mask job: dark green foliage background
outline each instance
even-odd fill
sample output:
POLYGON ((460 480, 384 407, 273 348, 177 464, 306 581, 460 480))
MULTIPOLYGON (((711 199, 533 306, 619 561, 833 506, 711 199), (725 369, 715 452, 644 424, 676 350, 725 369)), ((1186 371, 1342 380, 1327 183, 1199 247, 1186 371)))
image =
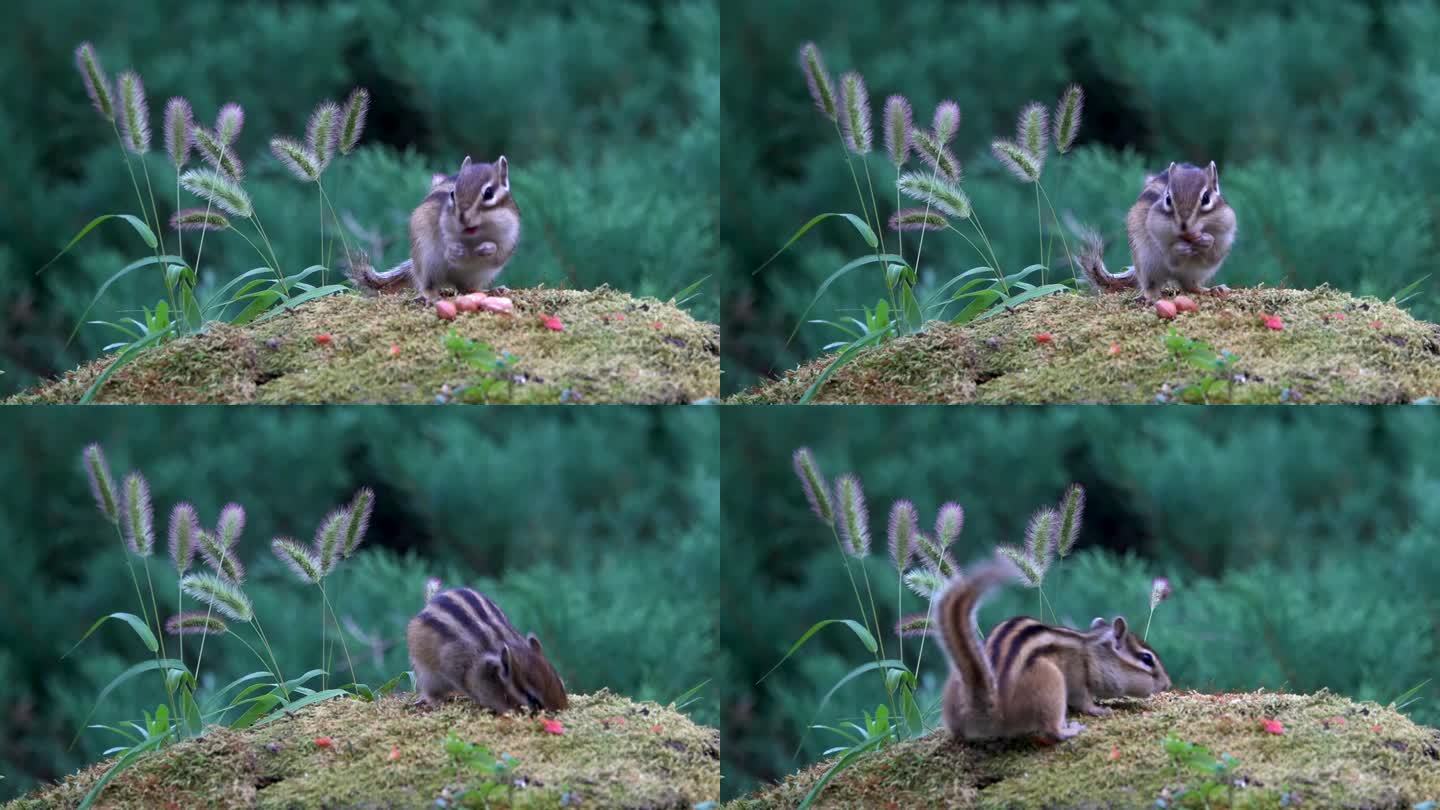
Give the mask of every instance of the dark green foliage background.
MULTIPOLYGON (((873 552, 867 568, 884 624, 894 627, 897 578, 884 546, 890 505, 898 498, 912 499, 928 534, 941 504, 954 499, 965 508, 965 527, 952 552, 963 567, 1002 543, 1019 543, 1032 510, 1055 503, 1072 480, 1087 487, 1087 507, 1077 551, 1050 572, 1044 585, 1063 622, 1083 628, 1096 616, 1125 615, 1138 631, 1144 629, 1151 578, 1164 575, 1174 583, 1174 596, 1156 611, 1150 637, 1179 689, 1332 691, 1385 704, 1436 673, 1440 642, 1440 559, 1434 552, 1440 525, 1440 427, 1431 409, 1332 408, 1303 410, 1236 408, 1175 411, 1133 407, 979 408, 829 408, 811 412, 779 407, 727 410, 722 496, 724 542, 721 647, 723 770, 726 795, 739 795, 813 761, 839 738, 819 730, 807 733, 798 759, 791 759, 807 726, 856 718, 885 699, 877 675, 867 674, 841 689, 817 717, 821 697, 849 670, 872 659, 854 637, 839 626, 824 629, 762 684, 755 684, 811 625, 826 618, 860 618, 834 539, 810 511, 792 470, 791 451, 810 445, 824 475, 858 474, 868 500, 873 552)), ((984 629, 1018 613, 1037 615, 1037 593, 1017 588, 998 594, 980 610, 984 629)), ((947 664, 932 639, 924 648, 921 705, 937 706, 947 664)), ((1408 711, 1419 723, 1440 724, 1434 683, 1408 711)), ((903 613, 923 612, 927 604, 906 590, 903 613)), ((920 642, 907 639, 905 658, 913 666, 920 642)), ((884 640, 890 657, 897 657, 893 633, 884 640)))
MULTIPOLYGON (((268 542, 279 534, 309 543, 325 514, 365 484, 376 489, 376 507, 365 547, 333 575, 336 612, 384 643, 374 650, 350 638, 360 681, 377 685, 409 668, 403 627, 422 604, 426 576, 479 588, 495 597, 519 629, 538 634, 573 694, 607 688, 636 699, 667 702, 713 675, 718 605, 718 419, 707 409, 503 410, 482 419, 449 411, 394 408, 292 409, 187 407, 91 409, 29 408, 5 412, 0 498, 0 776, 0 799, 93 761, 119 738, 87 730, 73 750, 66 749, 106 682, 149 655, 127 627, 110 622, 64 661, 60 660, 94 620, 112 611, 139 612, 114 531, 94 507, 80 458, 87 442, 102 442, 117 480, 132 468, 149 479, 156 510, 158 556, 150 559, 163 614, 174 612, 176 579, 163 546, 169 509, 188 499, 211 528, 223 504, 235 500, 247 509, 247 526, 237 548, 250 573, 246 586, 287 678, 322 665, 317 589, 297 583, 272 555, 268 542)), ((135 721, 165 699, 152 672, 132 680, 97 707, 92 723, 135 721)), ((241 645, 222 637, 206 644, 203 678, 213 687, 261 667, 241 645)), ((718 691, 709 685, 688 712, 698 723, 718 724, 718 691)), ((185 645, 193 668, 196 636, 185 645)), ((341 655, 332 671, 347 672, 341 655)))
MULTIPOLYGON (((1319 4, 1285 0, 1044 0, 1026 3, 919 1, 896 6, 859 2, 736 0, 726 6, 722 35, 723 116, 722 199, 724 367, 727 391, 739 390, 815 356, 840 334, 825 326, 803 325, 793 344, 784 344, 823 279, 867 249, 852 229, 839 221, 825 223, 758 276, 751 274, 814 214, 860 210, 833 126, 814 108, 798 65, 798 49, 807 39, 818 43, 832 75, 855 69, 865 75, 877 119, 870 167, 883 215, 894 212, 894 171, 881 151, 879 114, 889 93, 906 94, 925 126, 941 98, 957 99, 964 115, 954 150, 964 166, 965 187, 1008 273, 1036 262, 1038 257, 1034 190, 1005 174, 988 150, 995 137, 1013 137, 1016 116, 1028 100, 1053 105, 1068 82, 1082 83, 1087 97, 1077 153, 1049 160, 1042 180, 1058 211, 1068 211, 1102 230, 1111 268, 1130 264, 1122 223, 1145 175, 1175 161, 1218 161, 1224 190, 1239 216, 1239 239, 1219 279, 1230 284, 1311 287, 1326 283, 1349 292, 1387 297, 1435 270, 1440 207, 1440 67, 1429 57, 1440 34, 1440 7, 1431 0, 1341 0, 1319 4)), ((830 289, 808 318, 838 318, 875 304, 885 291, 878 269, 854 271, 830 289)), ((954 233, 927 235, 920 281, 932 288, 985 261, 954 233)), ((1410 305, 1417 317, 1440 318, 1433 278, 1410 305)), ((907 255, 914 259, 915 234, 906 234, 907 255)), ((1071 274, 1059 260, 1051 281, 1071 274)))
MULTIPOLYGON (((140 213, 110 126, 90 107, 71 54, 81 40, 92 39, 107 73, 135 68, 146 83, 155 147, 147 162, 163 217, 175 210, 175 174, 162 150, 163 104, 172 94, 188 97, 206 127, 224 102, 239 101, 248 116, 237 146, 247 169, 246 185, 288 274, 320 261, 317 190, 290 177, 268 152, 269 139, 278 134, 303 137, 307 116, 323 98, 342 102, 356 84, 371 90, 373 103, 360 152, 333 164, 324 181, 336 208, 389 241, 374 263, 397 262, 408 255, 408 215, 426 193, 432 171, 455 171, 466 154, 488 161, 504 152, 511 162, 514 194, 524 213, 523 245, 504 275, 508 285, 589 288, 604 284, 633 293, 667 298, 710 272, 718 242, 719 14, 715 0, 551 0, 523 3, 476 0, 177 3, 154 0, 104 5, 82 0, 20 0, 7 4, 0 72, 16 78, 0 88, 0 191, 4 198, 0 230, 0 394, 11 393, 93 357, 119 333, 87 325, 73 344, 64 343, 103 280, 149 251, 126 224, 110 222, 40 276, 35 275, 91 217, 110 212, 140 213)), ((236 236, 212 234, 204 246, 202 292, 261 264, 259 256, 236 236)), ((164 284, 152 267, 113 287, 87 319, 119 320, 164 297, 164 284)), ((716 321, 718 295, 713 277, 688 307, 699 318, 716 321)), ((181 191, 181 207, 193 206, 195 198, 181 191)), ((184 240, 192 262, 196 239, 184 240)))

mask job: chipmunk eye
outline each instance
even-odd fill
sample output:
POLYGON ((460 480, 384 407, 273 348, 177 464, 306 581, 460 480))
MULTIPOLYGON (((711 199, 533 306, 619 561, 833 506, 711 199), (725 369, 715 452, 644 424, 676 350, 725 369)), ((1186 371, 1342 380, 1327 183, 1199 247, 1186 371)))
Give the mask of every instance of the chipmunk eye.
POLYGON ((1211 203, 1211 193, 1207 190, 1202 194, 1201 203, 1203 207, 1208 207, 1211 203))
POLYGON ((1138 656, 1139 660, 1148 667, 1153 667, 1155 663, 1153 656, 1147 652, 1141 652, 1138 656))
POLYGON ((1164 207, 1167 211, 1172 209, 1173 203, 1171 194, 1167 191, 1165 196, 1163 202, 1164 207))
POLYGON ((494 195, 494 188, 491 186, 486 186, 483 191, 482 197, 485 201, 489 201, 493 199, 494 195))

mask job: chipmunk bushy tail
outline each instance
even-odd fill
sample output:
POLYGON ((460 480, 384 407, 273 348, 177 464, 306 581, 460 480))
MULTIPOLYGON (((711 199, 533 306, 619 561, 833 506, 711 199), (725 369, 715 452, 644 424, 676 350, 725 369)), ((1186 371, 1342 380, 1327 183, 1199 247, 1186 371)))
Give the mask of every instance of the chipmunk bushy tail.
POLYGON ((1104 241, 1096 230, 1076 221, 1067 213, 1066 218, 1068 226, 1082 242, 1082 248, 1073 260, 1078 272, 1082 273, 1090 285, 1098 292, 1114 291, 1138 287, 1134 267, 1115 275, 1109 272, 1104 263, 1104 241))
POLYGON ((370 263, 366 254, 356 251, 347 271, 347 275, 362 293, 385 293, 398 292, 410 287, 410 273, 412 266, 412 259, 407 259, 395 267, 385 271, 376 271, 370 263))
POLYGON ((997 710, 998 692, 995 674, 976 630, 978 607, 991 590, 1017 578, 1018 572, 1013 563, 999 556, 995 560, 977 565, 966 575, 953 579, 937 596, 934 603, 933 626, 938 627, 953 669, 958 675, 968 696, 967 704, 974 711, 992 713, 997 710))

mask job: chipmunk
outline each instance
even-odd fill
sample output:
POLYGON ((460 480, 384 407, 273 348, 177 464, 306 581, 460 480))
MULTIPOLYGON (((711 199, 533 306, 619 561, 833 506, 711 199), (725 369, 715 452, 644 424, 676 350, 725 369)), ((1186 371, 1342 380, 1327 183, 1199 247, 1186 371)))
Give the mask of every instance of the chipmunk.
POLYGON ((510 192, 507 158, 503 155, 494 163, 473 163, 468 155, 455 175, 433 174, 429 193, 410 217, 411 258, 388 271, 376 272, 361 255, 352 263, 351 276, 358 286, 376 291, 392 291, 409 284, 428 303, 432 303, 447 285, 461 292, 488 290, 513 255, 519 243, 521 228, 520 210, 510 192))
POLYGON ((511 710, 560 711, 569 705, 564 683, 543 652, 540 641, 533 633, 522 637, 493 601, 470 588, 439 589, 438 584, 427 587, 427 604, 407 626, 407 643, 419 694, 416 705, 434 705, 456 692, 464 694, 481 706, 501 715, 511 710))
POLYGON ((953 669, 943 691, 943 720, 957 739, 976 740, 1035 735, 1055 741, 1067 740, 1085 730, 1081 723, 1067 721, 1066 707, 1094 716, 1106 716, 1112 710, 1095 704, 1095 698, 1145 697, 1171 688, 1170 679, 1154 650, 1129 632, 1124 618, 1118 616, 1111 623, 1096 617, 1088 633, 1044 624, 1028 617, 1012 617, 992 629, 983 648, 975 630, 978 605, 991 589, 1016 577, 1012 563, 999 559, 979 566, 967 576, 954 579, 935 599, 933 620, 939 629, 953 669))
MULTIPOLYGON (((1141 193, 1127 215, 1126 226, 1134 263, 1133 268, 1119 274, 1108 273, 1103 262, 1104 243, 1094 229, 1077 228, 1085 247, 1075 261, 1096 290, 1115 290, 1137 286, 1146 303, 1155 303, 1167 283, 1174 281, 1186 292, 1205 293, 1212 290, 1204 286, 1216 273, 1230 252, 1237 230, 1236 215, 1221 194, 1217 166, 1212 160, 1206 168, 1172 162, 1164 172, 1147 177, 1141 193)), ((1217 285, 1216 292, 1229 291, 1224 285, 1217 285)))

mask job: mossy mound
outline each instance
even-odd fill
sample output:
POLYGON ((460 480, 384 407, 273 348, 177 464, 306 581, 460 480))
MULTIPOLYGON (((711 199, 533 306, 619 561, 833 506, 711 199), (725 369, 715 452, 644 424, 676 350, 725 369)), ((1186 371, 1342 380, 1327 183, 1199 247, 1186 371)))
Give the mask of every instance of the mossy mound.
MULTIPOLYGON (((603 691, 592 695, 572 696, 569 709, 553 716, 564 727, 561 734, 546 730, 542 718, 512 715, 497 717, 461 699, 428 711, 409 706, 412 695, 394 695, 372 703, 338 699, 305 708, 291 718, 241 732, 221 728, 148 757, 108 783, 97 806, 107 808, 179 808, 460 807, 463 792, 484 789, 487 777, 472 770, 458 771, 441 743, 450 732, 499 756, 507 753, 516 760, 509 789, 497 788, 489 797, 492 807, 557 808, 564 806, 685 809, 719 798, 719 731, 697 725, 671 708, 636 702, 603 691)), ((12 810, 74 807, 110 764, 107 760, 6 806, 12 810)))
MULTIPOLYGON (((1008 313, 966 327, 936 322, 924 331, 864 352, 827 381, 813 401, 828 403, 1141 403, 1159 400, 1249 403, 1403 403, 1440 395, 1440 326, 1417 320, 1395 305, 1322 287, 1314 290, 1239 289, 1224 297, 1195 296, 1199 309, 1165 321, 1129 294, 1055 295, 1029 302, 1008 313), (1230 351, 1236 359, 1227 383, 1213 385, 1203 398, 1194 386, 1217 376, 1179 359, 1165 344, 1172 326, 1181 337, 1207 342, 1215 352, 1230 351)), ((825 356, 731 399, 738 403, 795 403, 834 358, 825 356)))
MULTIPOLYGON (((1025 742, 966 745, 955 742, 943 730, 863 758, 828 784, 814 806, 826 808, 1019 808, 1292 807, 1411 808, 1440 798, 1440 731, 1415 724, 1394 710, 1371 703, 1359 703, 1325 692, 1313 695, 1254 693, 1218 694, 1169 693, 1144 701, 1112 702, 1115 713, 1108 718, 1085 718, 1086 732, 1054 747, 1025 742), (1226 787, 1218 787, 1206 805, 1198 792, 1206 778, 1195 769, 1178 770, 1160 742, 1168 735, 1207 747, 1216 758, 1228 753, 1236 759, 1226 787), (1266 729, 1267 719, 1281 724, 1266 729)), ((724 805, 735 810, 795 807, 830 765, 824 761, 762 792, 724 805)))
MULTIPOLYGON (((218 323, 202 334, 177 340, 143 354, 109 379, 94 401, 109 403, 242 403, 433 402, 441 395, 473 384, 484 378, 443 346, 450 329, 519 358, 510 376, 519 381, 497 393, 497 400, 519 403, 687 403, 719 395, 719 329, 665 302, 636 298, 604 287, 589 291, 529 289, 511 291, 514 314, 462 313, 453 323, 439 319, 433 310, 400 295, 372 297, 344 294, 313 301, 264 322, 240 328, 218 323), (546 315, 557 317, 564 330, 551 330, 540 320, 546 315)), ((76 402, 115 358, 104 357, 8 401, 17 404, 76 402)))

